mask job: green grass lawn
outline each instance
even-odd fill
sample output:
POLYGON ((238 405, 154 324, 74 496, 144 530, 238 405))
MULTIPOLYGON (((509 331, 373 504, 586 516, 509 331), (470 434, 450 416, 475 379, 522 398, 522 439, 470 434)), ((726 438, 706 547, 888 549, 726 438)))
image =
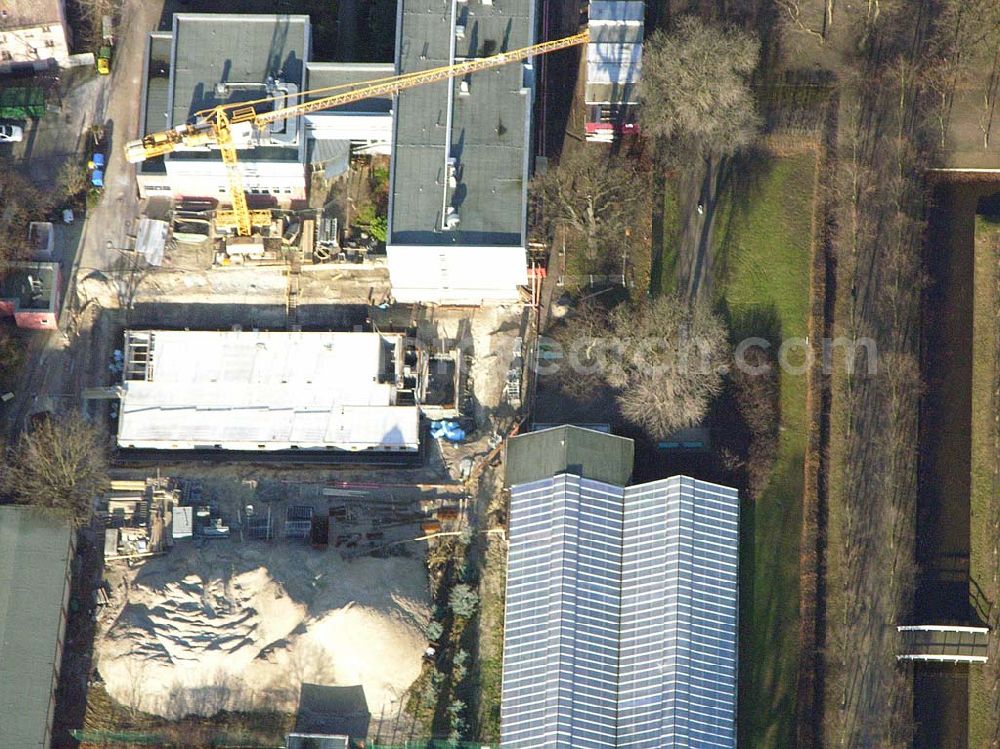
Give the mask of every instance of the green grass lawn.
MULTIPOLYGON (((799 562, 804 464, 807 443, 806 376, 783 373, 779 376, 781 423, 778 451, 773 471, 759 500, 744 498, 741 523, 741 602, 739 744, 757 749, 795 746, 795 709, 798 660, 799 562)), ((792 156, 759 158, 751 177, 726 189, 715 229, 716 268, 721 270, 715 280, 717 304, 728 312, 737 336, 761 335, 778 347, 781 339, 806 336, 808 323, 813 204, 817 161, 814 151, 792 156)))
POLYGON ((676 287, 676 269, 680 231, 680 212, 677 191, 671 180, 666 180, 663 193, 662 215, 654 212, 654 223, 660 224, 654 227, 652 238, 654 249, 650 274, 650 292, 652 296, 675 293, 676 287))
MULTIPOLYGON (((996 415, 993 393, 997 382, 1000 353, 1000 325, 997 320, 998 261, 1000 250, 1000 220, 976 216, 974 273, 971 466, 970 574, 973 584, 970 592, 983 617, 991 604, 996 605, 999 591, 996 579, 997 560, 994 554, 996 534, 990 523, 991 516, 995 517, 1000 490, 997 484, 996 415)), ((990 663, 984 667, 972 667, 969 671, 969 747, 988 746, 997 730, 998 717, 990 706, 989 683, 998 666, 990 663)))

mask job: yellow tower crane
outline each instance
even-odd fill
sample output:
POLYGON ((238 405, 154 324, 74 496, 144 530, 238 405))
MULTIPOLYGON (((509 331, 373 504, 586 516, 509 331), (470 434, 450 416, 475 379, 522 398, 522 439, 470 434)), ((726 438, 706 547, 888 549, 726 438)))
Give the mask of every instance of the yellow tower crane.
POLYGON ((589 37, 587 31, 575 35, 489 56, 471 59, 451 65, 368 81, 360 84, 348 84, 300 92, 300 96, 327 94, 314 100, 259 113, 254 106, 274 102, 274 97, 221 105, 195 113, 195 122, 148 135, 125 145, 125 157, 131 164, 167 154, 178 148, 218 147, 225 165, 237 231, 240 236, 251 236, 253 220, 247 204, 237 153, 241 143, 249 144, 254 133, 271 123, 369 98, 391 94, 414 87, 455 78, 586 43, 589 37))

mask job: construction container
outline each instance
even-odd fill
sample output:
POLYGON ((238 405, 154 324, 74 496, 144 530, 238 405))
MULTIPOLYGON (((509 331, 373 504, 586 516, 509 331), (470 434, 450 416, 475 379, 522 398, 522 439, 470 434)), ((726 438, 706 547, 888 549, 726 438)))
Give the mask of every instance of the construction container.
POLYGON ((30 87, 11 87, 0 90, 0 118, 21 120, 28 119, 41 119, 45 113, 45 93, 40 87, 32 86, 30 87))
POLYGON ((312 517, 311 523, 310 539, 311 545, 315 548, 324 548, 328 546, 329 542, 329 537, 330 521, 328 515, 317 514, 312 517))

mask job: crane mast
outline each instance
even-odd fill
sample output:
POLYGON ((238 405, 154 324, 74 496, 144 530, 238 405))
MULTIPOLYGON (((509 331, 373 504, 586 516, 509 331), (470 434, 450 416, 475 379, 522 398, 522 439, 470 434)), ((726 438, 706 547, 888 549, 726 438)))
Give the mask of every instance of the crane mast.
POLYGON ((147 135, 141 139, 125 143, 126 160, 135 163, 170 153, 179 148, 198 148, 214 145, 219 148, 225 167, 237 232, 241 236, 249 236, 252 231, 252 218, 247 204, 232 126, 250 124, 256 131, 272 123, 366 99, 396 93, 411 88, 455 78, 587 43, 589 37, 587 31, 578 34, 484 57, 470 59, 455 64, 369 81, 355 88, 352 84, 301 92, 301 96, 349 88, 314 100, 258 113, 255 105, 273 102, 273 97, 235 104, 221 105, 196 113, 196 122, 147 135))

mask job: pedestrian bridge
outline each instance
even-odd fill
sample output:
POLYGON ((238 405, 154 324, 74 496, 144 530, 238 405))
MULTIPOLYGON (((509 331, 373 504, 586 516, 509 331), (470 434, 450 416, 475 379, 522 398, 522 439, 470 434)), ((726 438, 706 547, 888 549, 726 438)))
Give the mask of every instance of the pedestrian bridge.
POLYGON ((902 638, 902 652, 897 655, 897 660, 904 661, 969 663, 986 663, 989 638, 989 629, 985 627, 946 625, 922 625, 902 626, 896 627, 902 638))

